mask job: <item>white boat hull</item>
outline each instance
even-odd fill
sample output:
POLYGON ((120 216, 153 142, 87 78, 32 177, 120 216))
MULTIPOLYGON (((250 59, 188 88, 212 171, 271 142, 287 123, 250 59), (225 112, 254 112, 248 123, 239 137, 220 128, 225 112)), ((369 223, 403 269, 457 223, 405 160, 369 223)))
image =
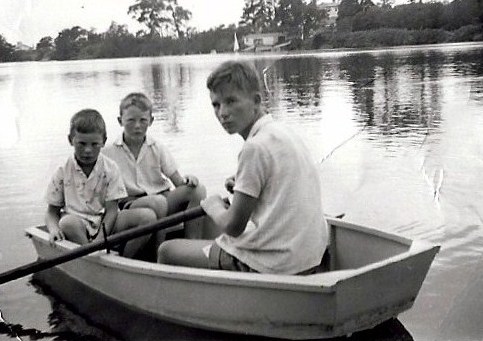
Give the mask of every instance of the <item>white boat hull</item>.
MULTIPOLYGON (((74 280, 107 297, 140 312, 159 319, 210 330, 291 339, 314 339, 341 336, 372 327, 411 307, 422 284, 431 263, 440 247, 434 246, 351 224, 330 218, 331 232, 331 267, 334 271, 305 276, 272 275, 198 269, 150 263, 121 257, 114 252, 100 251, 58 266, 58 269, 74 280)), ((48 243, 48 234, 38 228, 29 228, 26 233, 31 237, 40 258, 54 257, 78 245, 68 241, 59 242, 53 247, 48 243)))

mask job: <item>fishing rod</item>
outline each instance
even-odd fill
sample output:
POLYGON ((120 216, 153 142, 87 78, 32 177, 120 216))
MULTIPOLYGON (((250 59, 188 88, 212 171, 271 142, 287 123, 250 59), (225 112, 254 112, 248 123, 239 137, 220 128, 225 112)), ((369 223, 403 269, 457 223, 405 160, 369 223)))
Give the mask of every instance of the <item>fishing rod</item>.
MULTIPOLYGON (((425 160, 424 156, 420 167, 420 171, 427 184, 431 187, 433 200, 439 210, 440 208, 439 204, 441 193, 441 189, 443 185, 445 172, 443 167, 440 167, 433 172, 431 177, 429 176, 424 164, 426 159, 425 160)), ((338 150, 366 130, 370 123, 368 120, 360 129, 337 145, 320 160, 319 164, 323 164, 328 159, 338 150)), ((275 63, 280 61, 288 57, 287 53, 283 58, 278 59, 262 70, 264 86, 269 96, 271 97, 271 93, 269 89, 268 80, 267 80, 269 71, 275 63)), ((356 87, 356 89, 361 89, 373 83, 376 79, 372 78, 362 84, 356 87)), ((420 145, 419 149, 421 150, 427 141, 430 134, 429 126, 423 140, 420 145)))
MULTIPOLYGON (((351 140, 363 132, 369 125, 369 121, 364 124, 362 128, 348 138, 343 141, 335 147, 327 154, 321 159, 319 163, 321 164, 331 157, 335 152, 337 150, 343 146, 351 140)), ((271 97, 271 92, 269 89, 267 78, 268 73, 275 63, 281 61, 290 55, 286 54, 282 57, 276 60, 268 66, 262 70, 263 80, 264 86, 269 97, 271 97)), ((357 89, 361 89, 373 83, 376 79, 372 78, 357 87, 357 89)))

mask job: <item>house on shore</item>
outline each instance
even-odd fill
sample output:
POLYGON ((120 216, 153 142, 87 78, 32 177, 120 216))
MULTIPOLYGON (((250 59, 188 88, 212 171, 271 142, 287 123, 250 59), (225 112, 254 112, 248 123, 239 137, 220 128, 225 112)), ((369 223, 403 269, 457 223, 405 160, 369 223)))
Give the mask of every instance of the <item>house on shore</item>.
POLYGON ((15 50, 18 51, 28 51, 33 50, 33 47, 27 45, 22 43, 23 42, 18 41, 14 47, 15 50))
POLYGON ((286 33, 278 32, 271 33, 257 33, 249 34, 243 37, 243 41, 245 48, 241 51, 246 52, 265 52, 269 51, 271 52, 280 51, 288 48, 291 43, 286 33))
POLYGON ((338 16, 338 8, 340 4, 340 0, 332 0, 331 2, 319 0, 317 0, 317 4, 318 8, 325 10, 327 12, 328 16, 325 20, 324 26, 329 27, 333 27, 336 25, 336 21, 338 16))

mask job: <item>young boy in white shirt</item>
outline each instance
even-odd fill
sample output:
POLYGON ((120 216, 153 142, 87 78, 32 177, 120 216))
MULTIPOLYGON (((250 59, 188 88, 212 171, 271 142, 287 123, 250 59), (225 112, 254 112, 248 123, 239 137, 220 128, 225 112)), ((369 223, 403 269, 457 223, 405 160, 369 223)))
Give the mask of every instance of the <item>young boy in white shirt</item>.
MULTIPOLYGON (((126 209, 147 207, 153 210, 159 219, 176 212, 199 205, 200 201, 206 197, 206 191, 204 187, 195 176, 181 176, 173 157, 167 148, 161 142, 146 134, 154 119, 152 112, 152 102, 142 93, 130 93, 121 101, 118 122, 123 128, 123 133, 111 144, 104 148, 103 153, 116 162, 120 169, 129 196, 120 202, 121 209, 126 209)), ((184 223, 185 236, 189 238, 200 238, 203 234, 203 218, 184 223)))
POLYGON ((203 240, 170 240, 161 245, 158 251, 158 261, 162 263, 207 268, 268 273, 297 274, 311 273, 320 264, 327 245, 328 233, 321 202, 321 188, 318 169, 301 139, 285 126, 275 121, 263 111, 261 83, 258 74, 252 65, 241 62, 232 61, 221 64, 208 78, 207 85, 217 119, 229 134, 239 134, 245 141, 238 159, 238 168, 235 176, 227 180, 226 187, 235 194, 230 206, 219 196, 210 196, 200 204, 222 234, 215 241, 203 240))
MULTIPOLYGON (((118 212, 118 201, 127 195, 118 167, 113 161, 100 154, 101 149, 104 145, 106 140, 106 130, 105 123, 101 115, 96 110, 84 109, 75 114, 71 119, 70 124, 69 142, 74 149, 74 153, 54 174, 47 188, 46 199, 48 206, 45 219, 52 243, 57 240, 67 239, 76 243, 83 244, 103 238, 102 224, 104 225, 107 235, 140 225, 152 223, 156 220, 156 215, 151 209, 145 208, 135 210, 128 212, 118 212)), ((123 251, 124 256, 132 258, 143 246, 150 236, 138 238, 127 243, 123 251)))

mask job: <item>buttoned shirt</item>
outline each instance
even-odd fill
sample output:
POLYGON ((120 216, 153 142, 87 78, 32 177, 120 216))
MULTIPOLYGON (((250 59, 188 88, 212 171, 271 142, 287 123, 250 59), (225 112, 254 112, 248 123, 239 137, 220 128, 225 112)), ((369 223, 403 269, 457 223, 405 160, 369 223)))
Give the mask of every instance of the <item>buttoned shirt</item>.
POLYGON ((171 154, 163 144, 149 136, 147 136, 140 150, 138 157, 136 159, 124 141, 121 135, 111 144, 103 148, 102 153, 116 162, 120 170, 129 196, 134 196, 144 194, 155 194, 170 189, 172 184, 168 178, 176 172, 177 166, 171 154))
POLYGON ((74 214, 91 222, 96 225, 100 224, 105 208, 105 203, 126 197, 127 193, 119 170, 115 162, 107 158, 100 154, 88 178, 77 162, 74 156, 69 157, 65 164, 59 167, 53 176, 47 188, 45 199, 48 204, 62 208, 68 214, 74 214))

